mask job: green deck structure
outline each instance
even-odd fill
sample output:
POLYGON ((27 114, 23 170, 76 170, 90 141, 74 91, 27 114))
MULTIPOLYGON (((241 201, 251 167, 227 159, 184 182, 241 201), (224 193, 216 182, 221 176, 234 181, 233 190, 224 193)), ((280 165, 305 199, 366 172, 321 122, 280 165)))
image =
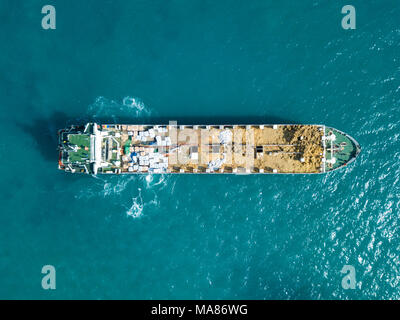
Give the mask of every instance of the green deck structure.
POLYGON ((68 138, 70 144, 78 146, 78 150, 76 152, 72 150, 68 151, 69 159, 72 162, 85 162, 89 159, 90 155, 90 139, 89 135, 79 134, 70 134, 69 133, 68 138), (87 150, 84 150, 86 146, 87 150))

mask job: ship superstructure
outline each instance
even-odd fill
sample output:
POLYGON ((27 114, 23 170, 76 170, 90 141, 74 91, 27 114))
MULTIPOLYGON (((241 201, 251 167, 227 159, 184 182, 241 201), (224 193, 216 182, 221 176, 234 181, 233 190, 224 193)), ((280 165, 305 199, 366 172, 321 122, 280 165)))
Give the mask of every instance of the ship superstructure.
POLYGON ((299 125, 295 124, 283 125, 179 125, 172 123, 165 125, 101 124, 89 123, 83 126, 73 126, 59 131, 59 168, 72 173, 101 174, 131 174, 150 173, 154 174, 173 173, 221 173, 228 174, 297 173, 323 173, 343 167, 353 161, 360 152, 360 146, 354 139, 339 130, 321 125, 299 125))

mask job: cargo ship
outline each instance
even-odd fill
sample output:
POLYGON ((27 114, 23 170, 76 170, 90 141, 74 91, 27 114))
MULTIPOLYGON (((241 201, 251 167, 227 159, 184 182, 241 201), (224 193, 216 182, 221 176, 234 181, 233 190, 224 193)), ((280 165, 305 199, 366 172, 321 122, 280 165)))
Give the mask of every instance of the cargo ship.
POLYGON ((168 173, 187 174, 312 174, 325 173, 341 168, 353 162, 361 151, 359 144, 350 136, 339 130, 322 125, 282 124, 218 125, 179 125, 175 122, 171 122, 167 125, 107 124, 88 123, 84 125, 72 126, 58 131, 59 147, 59 169, 70 173, 97 174, 161 174, 168 173))

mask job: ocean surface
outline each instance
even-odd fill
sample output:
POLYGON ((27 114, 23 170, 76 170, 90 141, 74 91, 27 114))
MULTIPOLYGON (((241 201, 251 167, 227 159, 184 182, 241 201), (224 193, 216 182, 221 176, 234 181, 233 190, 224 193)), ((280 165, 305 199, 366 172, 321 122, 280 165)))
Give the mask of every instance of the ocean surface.
POLYGON ((0 4, 0 169, 0 299, 400 299, 400 2, 393 0, 312 1, 234 0, 158 0, 84 0, 20 1, 2 0, 0 4), (174 175, 96 177, 66 174, 57 170, 57 129, 89 121, 152 123, 176 120, 180 123, 302 123, 330 125, 351 135, 362 145, 362 152, 356 162, 341 170, 324 175, 268 175, 264 176, 174 175), (348 3, 356 7, 356 30, 343 30, 341 8, 348 3), (51 3, 56 9, 56 30, 43 30, 41 7, 51 3), (44 290, 41 285, 43 265, 53 265, 56 270, 56 290, 44 290), (354 290, 342 288, 343 265, 355 266, 357 286, 354 290))

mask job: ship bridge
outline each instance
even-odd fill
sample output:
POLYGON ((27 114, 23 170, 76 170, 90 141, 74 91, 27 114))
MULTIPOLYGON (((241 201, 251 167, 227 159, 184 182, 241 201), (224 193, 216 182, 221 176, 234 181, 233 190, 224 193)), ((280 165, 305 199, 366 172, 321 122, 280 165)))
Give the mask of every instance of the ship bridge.
POLYGON ((60 151, 59 168, 67 171, 74 172, 82 172, 86 173, 97 174, 100 168, 118 164, 120 143, 117 138, 117 137, 110 135, 110 132, 99 130, 99 126, 95 123, 88 123, 85 127, 81 126, 77 127, 73 126, 71 128, 62 130, 59 133, 60 151))

